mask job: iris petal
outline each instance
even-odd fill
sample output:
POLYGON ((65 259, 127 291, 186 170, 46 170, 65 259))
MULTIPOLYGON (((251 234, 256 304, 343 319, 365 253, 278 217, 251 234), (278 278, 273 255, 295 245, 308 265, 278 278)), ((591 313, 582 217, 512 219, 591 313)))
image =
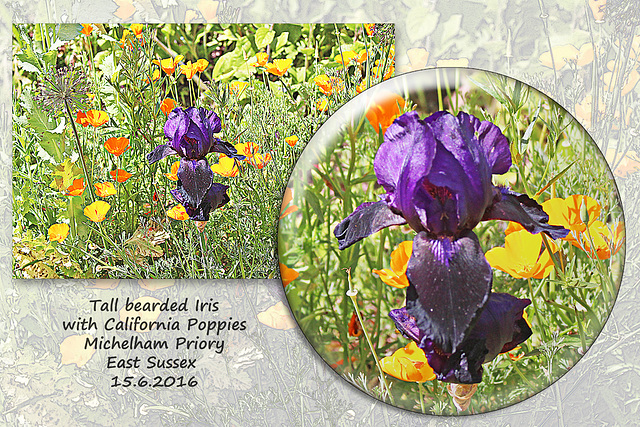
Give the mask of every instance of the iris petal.
POLYGON ((479 383, 482 379, 482 364, 491 361, 500 353, 508 352, 523 342, 531 336, 532 332, 523 315, 523 311, 531 302, 527 299, 520 299, 505 293, 491 293, 486 304, 477 321, 463 342, 455 352, 446 352, 434 342, 429 333, 418 327, 416 319, 408 313, 407 308, 392 310, 390 316, 404 336, 417 342, 419 347, 423 349, 431 366, 436 374, 438 380, 455 383, 479 383))
POLYGON ((189 120, 184 110, 180 108, 175 108, 169 113, 164 129, 165 136, 170 140, 171 147, 182 157, 184 157, 184 153, 181 148, 180 143, 186 134, 189 127, 189 120))
POLYGON ((213 182, 207 193, 199 205, 192 205, 187 202, 188 197, 189 197, 181 182, 179 180, 177 188, 171 191, 172 194, 179 203, 183 204, 190 219, 197 221, 208 221, 210 212, 224 205, 230 201, 230 199, 226 192, 227 192, 228 186, 213 182))
MULTIPOLYGON (((374 162, 374 170, 379 183, 383 186, 388 193, 394 193, 398 187, 405 187, 405 182, 400 178, 404 174, 404 179, 411 179, 414 184, 419 181, 421 177, 428 173, 435 153, 435 142, 429 128, 420 120, 417 112, 413 111, 401 116, 394 121, 385 134, 385 141, 377 152, 374 162), (407 170, 414 173, 420 176, 408 175, 407 170), (414 160, 414 156, 419 157, 414 160)), ((413 195, 409 194, 409 203, 413 195)))
POLYGON ((448 352, 454 352, 463 340, 488 298, 492 282, 492 270, 485 258, 477 237, 473 232, 469 231, 455 239, 447 237, 432 239, 425 232, 421 232, 414 238, 413 251, 407 270, 407 275, 410 285, 407 289, 407 305, 408 313, 415 318, 420 329, 427 332, 439 347, 448 352))
POLYGON ((169 145, 164 144, 156 147, 153 152, 149 153, 146 157, 150 165, 164 158, 169 155, 176 154, 178 153, 169 145))
POLYGON ((196 160, 191 160, 181 159, 177 175, 186 193, 186 197, 185 202, 192 206, 199 206, 212 184, 213 173, 210 168, 206 159, 196 160))
POLYGON ((400 225, 406 222, 403 217, 394 213, 383 200, 378 202, 370 202, 364 203, 357 207, 355 211, 334 228, 334 234, 339 243, 339 249, 344 249, 364 238, 384 228, 394 225, 400 225))
POLYGON ((492 203, 486 210, 482 219, 487 220, 497 219, 517 222, 523 226, 529 232, 535 234, 544 232, 554 239, 565 238, 570 231, 561 226, 551 225, 548 224, 549 217, 538 203, 526 195, 513 192, 505 188, 494 188, 494 198, 492 203))

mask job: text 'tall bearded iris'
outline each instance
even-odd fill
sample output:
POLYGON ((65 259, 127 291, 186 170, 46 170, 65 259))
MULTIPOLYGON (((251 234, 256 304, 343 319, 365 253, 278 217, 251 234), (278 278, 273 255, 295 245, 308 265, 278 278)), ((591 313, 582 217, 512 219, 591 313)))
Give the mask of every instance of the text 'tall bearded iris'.
POLYGON ((233 145, 214 136, 222 130, 220 118, 212 111, 202 108, 189 107, 185 110, 179 107, 172 110, 169 114, 164 129, 165 136, 169 139, 169 143, 157 147, 147 157, 150 164, 154 163, 171 154, 178 154, 181 158, 177 173, 178 181, 178 189, 171 191, 178 202, 184 205, 191 219, 204 221, 208 220, 209 211, 216 208, 224 200, 229 200, 226 196, 226 186, 216 186, 212 188, 213 173, 206 158, 207 153, 216 152, 242 160, 244 156, 238 155, 233 145))
MULTIPOLYGON (((548 216, 532 198, 492 184, 492 174, 504 174, 512 166, 508 140, 496 125, 463 112, 455 116, 442 110, 422 119, 414 110, 397 118, 388 128, 374 161, 374 169, 378 182, 386 192, 378 202, 363 203, 334 229, 341 250, 386 227, 407 224, 417 233, 413 241, 413 251, 406 270, 408 280, 406 313, 414 320, 424 342, 429 342, 436 352, 452 355, 468 347, 468 338, 489 301, 493 275, 477 237, 472 230, 480 221, 498 219, 518 222, 531 233, 545 232, 554 239, 566 236, 568 232, 564 227, 548 225, 548 216)), ((437 375, 453 382, 467 382, 471 380, 445 375, 433 366, 437 375)))

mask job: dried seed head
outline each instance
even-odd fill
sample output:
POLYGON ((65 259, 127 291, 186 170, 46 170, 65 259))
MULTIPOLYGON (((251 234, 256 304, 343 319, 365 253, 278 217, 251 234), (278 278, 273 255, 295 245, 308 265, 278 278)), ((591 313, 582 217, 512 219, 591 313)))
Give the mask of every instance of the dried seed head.
POLYGON ((65 110, 65 103, 72 109, 85 109, 87 105, 87 94, 89 90, 89 82, 85 74, 80 70, 73 67, 65 67, 58 69, 52 68, 51 72, 42 76, 43 80, 38 85, 39 93, 35 96, 35 100, 46 110, 53 113, 65 110))

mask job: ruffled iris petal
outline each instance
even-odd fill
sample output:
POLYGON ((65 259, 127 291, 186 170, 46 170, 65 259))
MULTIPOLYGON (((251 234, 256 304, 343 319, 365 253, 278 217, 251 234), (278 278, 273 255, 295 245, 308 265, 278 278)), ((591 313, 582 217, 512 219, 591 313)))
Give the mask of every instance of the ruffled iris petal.
POLYGON ((190 219, 197 221, 208 221, 209 219, 210 212, 224 205, 230 201, 230 199, 227 193, 228 186, 213 182, 207 193, 199 205, 192 205, 187 201, 188 196, 181 182, 179 180, 177 188, 171 191, 171 193, 178 202, 183 204, 190 219))
POLYGON ((357 207, 355 211, 334 228, 334 234, 339 243, 339 249, 343 249, 372 234, 384 228, 394 225, 400 225, 406 222, 404 218, 391 210, 384 200, 377 202, 370 202, 364 203, 357 207))
POLYGON ((486 301, 490 293, 492 281, 492 270, 485 258, 476 235, 470 231, 453 240, 447 237, 432 239, 424 232, 420 232, 414 239, 412 256, 408 263, 407 274, 410 285, 407 289, 407 309, 409 314, 415 318, 420 329, 429 332, 432 339, 446 352, 454 352, 463 340, 486 301))
POLYGON ((156 147, 153 152, 147 154, 147 159, 150 165, 170 155, 177 154, 177 152, 169 145, 164 144, 156 147))
POLYGON ((561 226, 551 225, 548 224, 549 217, 538 203, 526 195, 516 193, 504 188, 494 188, 494 196, 492 204, 486 210, 482 219, 487 220, 497 219, 517 222, 523 226, 529 232, 535 234, 544 232, 554 239, 565 238, 570 231, 561 226))
POLYGON ((169 113, 164 129, 165 136, 169 139, 171 147, 182 157, 184 157, 184 153, 181 148, 180 144, 189 127, 189 120, 187 115, 182 108, 175 108, 169 113))
POLYGON ((491 293, 484 308, 474 326, 455 352, 446 352, 434 342, 429 330, 419 328, 416 319, 408 313, 407 308, 392 310, 390 316, 404 336, 417 342, 420 348, 425 352, 429 364, 440 381, 465 384, 477 383, 482 380, 482 364, 494 359, 497 355, 511 350, 531 336, 532 331, 523 316, 523 309, 531 303, 529 299, 520 299, 504 293, 491 293))
POLYGON ((177 175, 186 193, 186 203, 193 206, 199 206, 212 184, 213 173, 210 168, 206 159, 196 160, 191 160, 181 159, 177 175))
POLYGON ((374 162, 374 169, 379 183, 385 188, 389 197, 388 202, 395 208, 403 212, 404 216, 413 228, 421 228, 419 219, 415 213, 413 202, 415 188, 429 171, 435 152, 435 143, 431 131, 419 117, 416 111, 405 114, 398 118, 387 130, 384 141, 377 153, 374 162))

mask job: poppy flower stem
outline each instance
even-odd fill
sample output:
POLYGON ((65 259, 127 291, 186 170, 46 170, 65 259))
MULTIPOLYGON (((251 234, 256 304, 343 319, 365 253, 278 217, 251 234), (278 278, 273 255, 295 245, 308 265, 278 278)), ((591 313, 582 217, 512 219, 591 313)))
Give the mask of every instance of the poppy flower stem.
POLYGON ((75 137, 83 171, 84 175, 87 180, 87 187, 88 187, 92 202, 95 202, 95 196, 93 190, 93 183, 91 178, 87 172, 87 168, 85 162, 81 143, 76 129, 74 120, 71 114, 67 99, 65 102, 65 108, 68 116, 71 123, 73 132, 75 137))
POLYGON ((425 408, 424 402, 425 398, 425 389, 421 382, 417 382, 418 386, 420 403, 421 411, 423 414, 426 413, 425 408))
POLYGON ((349 286, 349 290, 346 295, 349 296, 354 306, 355 312, 357 317, 359 321, 362 326, 362 332, 366 339, 369 346, 371 352, 375 360, 377 369, 378 369, 381 382, 383 384, 386 391, 392 404, 395 405, 395 402, 385 375, 382 369, 380 360, 379 360, 364 324, 362 317, 361 317, 357 302, 357 290, 353 286, 351 278, 350 269, 347 269, 348 280, 349 286))
POLYGON ((543 325, 538 307, 534 293, 531 281, 531 278, 527 278, 528 285, 530 293, 531 299, 534 309, 535 315, 540 331, 543 340, 547 339, 545 331, 545 327, 543 325))
POLYGON ((523 381, 527 383, 531 390, 534 391, 536 388, 534 384, 527 378, 519 368, 517 365, 516 361, 513 360, 507 355, 506 359, 509 361, 514 369, 523 381))

